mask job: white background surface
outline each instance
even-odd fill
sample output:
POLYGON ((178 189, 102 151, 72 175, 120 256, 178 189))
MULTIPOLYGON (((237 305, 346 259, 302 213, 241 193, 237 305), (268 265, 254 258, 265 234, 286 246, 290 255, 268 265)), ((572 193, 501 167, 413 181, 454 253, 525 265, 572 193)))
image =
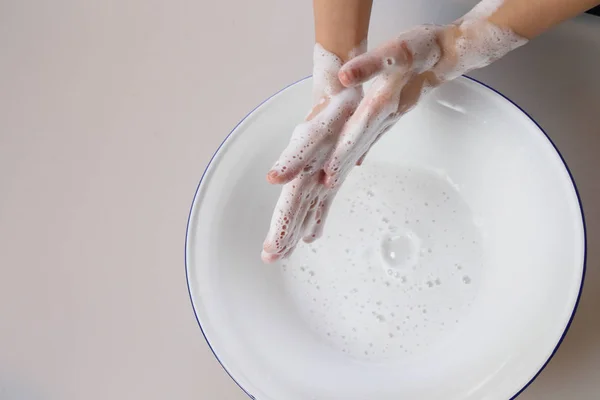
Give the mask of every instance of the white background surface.
MULTIPOLYGON (((196 324, 186 289, 183 254, 186 218, 198 180, 212 153, 234 125, 261 101, 284 86, 310 73, 312 46, 312 10, 309 2, 175 1, 2 1, 0 6, 0 399, 245 399, 212 356, 196 324)), ((600 148, 600 17, 586 16, 568 22, 474 76, 498 89, 528 111, 553 138, 573 172, 583 200, 588 230, 588 273, 579 311, 567 338, 551 364, 519 399, 597 399, 600 383, 600 162, 596 156, 600 148)), ((423 1, 377 0, 372 21, 371 44, 377 44, 412 24, 432 21, 447 22, 464 12, 473 1, 423 1)))

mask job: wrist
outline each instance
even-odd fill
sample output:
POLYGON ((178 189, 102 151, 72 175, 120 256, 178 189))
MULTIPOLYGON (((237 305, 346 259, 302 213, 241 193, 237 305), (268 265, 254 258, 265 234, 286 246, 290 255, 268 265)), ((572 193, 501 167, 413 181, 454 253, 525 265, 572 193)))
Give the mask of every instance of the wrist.
POLYGON ((367 38, 355 36, 345 37, 336 36, 334 37, 327 36, 323 37, 316 36, 316 43, 320 45, 329 52, 333 54, 341 60, 343 65, 355 57, 366 52, 367 46, 367 38))
POLYGON ((345 63, 357 55, 354 50, 360 46, 366 39, 368 35, 370 17, 372 4, 372 0, 313 0, 315 32, 315 41, 325 48, 328 51, 334 54, 345 63))
POLYGON ((486 18, 478 19, 463 18, 455 23, 445 26, 438 35, 441 55, 438 63, 433 69, 439 79, 445 81, 454 79, 473 70, 485 67, 515 49, 527 43, 527 39, 520 36, 507 28, 498 26, 490 22, 486 18))

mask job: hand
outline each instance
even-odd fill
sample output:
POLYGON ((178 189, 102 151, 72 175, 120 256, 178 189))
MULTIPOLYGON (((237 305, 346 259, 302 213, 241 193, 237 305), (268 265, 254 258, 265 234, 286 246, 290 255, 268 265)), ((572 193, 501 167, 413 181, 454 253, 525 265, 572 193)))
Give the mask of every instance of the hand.
POLYGON ((489 2, 483 2, 454 24, 445 26, 423 25, 410 30, 375 50, 352 59, 342 67, 339 62, 338 72, 339 82, 348 89, 359 88, 362 83, 373 79, 372 86, 356 108, 355 104, 360 94, 345 91, 338 86, 330 74, 337 68, 330 68, 326 74, 315 74, 315 79, 326 75, 329 89, 304 123, 295 129, 291 142, 267 177, 271 183, 284 183, 294 179, 283 188, 263 250, 263 261, 272 262, 291 253, 302 235, 307 242, 318 238, 322 232, 323 223, 337 190, 353 167, 361 164, 372 145, 404 114, 411 110, 428 90, 474 69, 483 67, 528 41, 509 30, 492 24, 486 19, 495 9, 488 7, 489 2))
POLYGON ((339 78, 343 86, 354 87, 375 78, 356 111, 344 127, 337 144, 324 168, 325 175, 324 184, 331 188, 337 187, 356 163, 360 164, 371 147, 399 118, 415 106, 422 95, 432 88, 477 68, 484 67, 527 41, 509 30, 495 26, 486 20, 484 10, 478 7, 454 24, 443 26, 423 25, 406 32, 377 49, 352 59, 340 69, 339 78))
POLYGON ((326 216, 338 189, 323 186, 324 173, 323 168, 337 142, 341 130, 358 105, 363 93, 361 87, 346 88, 338 81, 338 73, 342 63, 340 59, 317 44, 314 53, 313 94, 314 106, 304 122, 296 126, 289 144, 267 176, 268 181, 274 184, 285 183, 274 211, 269 232, 263 246, 262 259, 266 262, 273 262, 290 254, 302 237, 305 242, 310 242, 321 236, 326 216))

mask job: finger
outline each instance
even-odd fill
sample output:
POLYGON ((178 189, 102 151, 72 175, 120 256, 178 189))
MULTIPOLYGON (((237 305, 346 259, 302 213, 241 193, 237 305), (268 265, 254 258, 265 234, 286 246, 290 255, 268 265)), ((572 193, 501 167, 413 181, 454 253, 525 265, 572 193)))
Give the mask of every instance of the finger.
POLYGON ((290 241, 288 244, 288 248, 295 247, 302 237, 304 232, 306 228, 306 221, 310 218, 309 215, 313 215, 315 206, 317 204, 318 198, 313 192, 310 196, 308 195, 304 197, 301 209, 297 216, 297 221, 294 225, 295 229, 293 235, 290 239, 290 241))
POLYGON ((290 257, 296 248, 296 245, 294 245, 294 246, 286 251, 281 258, 286 259, 290 257))
POLYGON ((356 167, 362 165, 371 148, 376 144, 383 135, 383 134, 387 132, 391 126, 386 127, 381 133, 380 132, 374 141, 368 149, 363 154, 358 160, 356 163, 356 167))
POLYGON ((338 73, 338 77, 340 81, 344 86, 349 87, 356 86, 368 81, 383 71, 389 68, 409 68, 412 62, 412 55, 407 46, 405 41, 395 39, 374 50, 366 53, 351 60, 343 66, 338 73))
POLYGON ((389 126, 388 128, 384 129, 376 138, 371 145, 356 162, 356 166, 361 166, 372 147, 377 143, 383 134, 389 130, 389 126))
POLYGON ((370 148, 357 160, 356 165, 357 166, 361 166, 363 163, 370 149, 370 148))
POLYGON ((355 113, 345 125, 338 141, 329 159, 323 168, 327 176, 326 184, 331 187, 337 183, 336 175, 344 169, 351 168, 372 145, 386 126, 386 121, 396 113, 402 89, 411 76, 407 74, 399 73, 392 74, 386 73, 377 78, 370 89, 367 95, 360 104, 355 113))
POLYGON ((397 111, 385 120, 378 135, 368 148, 356 162, 356 166, 362 165, 367 155, 371 149, 380 139, 397 121, 399 117, 411 110, 415 106, 426 87, 426 85, 432 85, 438 82, 436 79, 434 74, 429 71, 425 73, 417 75, 408 80, 402 89, 398 106, 397 111))
POLYGON ((323 180, 324 185, 329 188, 337 187, 341 182, 340 176, 357 163, 361 155, 365 153, 368 149, 367 135, 370 136, 370 134, 366 132, 367 128, 365 124, 354 128, 357 131, 365 132, 364 136, 359 136, 352 140, 344 141, 344 144, 338 145, 332 154, 330 159, 326 164, 324 169, 325 173, 325 177, 323 180))
POLYGON ((315 221, 315 217, 320 201, 320 196, 317 194, 311 201, 306 215, 302 225, 303 225, 301 232, 303 232, 307 230, 309 225, 311 224, 314 219, 315 221))
POLYGON ((282 254, 275 254, 269 253, 264 250, 262 250, 261 254, 261 258, 263 262, 268 264, 273 263, 277 261, 282 258, 282 254))
POLYGON ((316 175, 301 177, 283 186, 273 214, 269 231, 263 245, 264 252, 270 254, 283 254, 289 249, 295 246, 300 239, 302 234, 303 224, 310 206, 311 199, 315 197, 315 188, 318 184, 319 177, 316 175))
POLYGON ((373 78, 385 70, 401 69, 405 70, 412 69, 419 74, 435 66, 441 57, 440 35, 444 29, 430 25, 423 25, 412 29, 374 50, 352 59, 341 68, 338 74, 339 81, 346 87, 357 86, 373 78))
POLYGON ((398 105, 397 114, 402 115, 407 113, 415 107, 423 94, 425 92, 430 88, 439 85, 439 81, 431 71, 428 71, 424 73, 416 75, 410 79, 404 87, 402 91, 398 105))
POLYGON ((320 219, 320 209, 322 205, 324 195, 324 191, 329 190, 323 186, 320 186, 319 191, 311 203, 309 210, 304 221, 302 230, 303 240, 307 243, 314 241, 317 237, 310 239, 314 225, 318 223, 319 224, 321 223, 320 219))
POLYGON ((290 141, 287 146, 281 154, 278 160, 267 175, 267 180, 273 184, 281 184, 289 182, 295 178, 309 162, 318 150, 323 136, 327 133, 327 127, 316 123, 314 119, 313 121, 302 123, 295 128, 290 141))
POLYGON ((303 240, 307 243, 311 243, 318 239, 322 236, 324 229, 325 222, 330 210, 337 191, 330 191, 329 193, 325 194, 319 202, 314 217, 307 226, 307 229, 305 230, 303 240))
POLYGON ((302 172, 310 173, 316 169, 321 169, 323 161, 319 156, 321 152, 330 151, 331 145, 327 146, 325 144, 329 138, 336 137, 351 114, 357 102, 351 98, 353 93, 349 92, 331 99, 325 108, 312 119, 297 126, 288 145, 267 175, 267 180, 273 184, 278 184, 290 182, 302 172))
POLYGON ((268 253, 273 254, 277 254, 283 252, 288 246, 291 234, 295 231, 295 225, 297 222, 297 215, 300 211, 302 198, 299 197, 303 189, 304 183, 299 180, 288 183, 283 187, 275 207, 272 217, 268 233, 263 245, 263 250, 268 253))
POLYGON ((400 35, 398 39, 405 43, 406 49, 412 59, 410 67, 415 73, 420 73, 430 69, 435 66, 440 59, 442 51, 439 40, 439 36, 443 29, 437 26, 431 25, 423 25, 414 28, 400 35))
MULTIPOLYGON (((361 104, 355 114, 348 122, 344 128, 336 145, 324 167, 324 171, 329 179, 339 173, 348 164, 355 165, 361 155, 366 152, 375 138, 376 131, 384 117, 391 112, 392 108, 387 104, 391 102, 387 97, 381 96, 361 104)), ((327 182, 332 180, 326 179, 327 182)))

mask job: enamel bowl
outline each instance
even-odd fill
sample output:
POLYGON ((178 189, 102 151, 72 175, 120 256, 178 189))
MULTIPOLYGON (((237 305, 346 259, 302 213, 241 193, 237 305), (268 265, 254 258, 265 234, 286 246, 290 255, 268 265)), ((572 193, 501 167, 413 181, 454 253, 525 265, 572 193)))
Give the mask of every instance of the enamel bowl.
POLYGON ((186 264, 189 292, 200 327, 214 353, 227 372, 250 397, 259 400, 395 400, 510 399, 516 397, 539 374, 558 347, 569 326, 580 295, 585 267, 585 233, 582 211, 573 180, 561 156, 539 126, 519 108, 491 88, 462 77, 427 95, 417 108, 401 119, 370 152, 363 166, 355 168, 336 197, 322 238, 311 245, 301 244, 291 258, 274 265, 263 265, 259 255, 280 188, 266 184, 265 175, 287 142, 295 125, 303 120, 311 101, 311 79, 293 84, 264 102, 234 129, 214 155, 198 186, 189 219, 186 243, 186 264))

